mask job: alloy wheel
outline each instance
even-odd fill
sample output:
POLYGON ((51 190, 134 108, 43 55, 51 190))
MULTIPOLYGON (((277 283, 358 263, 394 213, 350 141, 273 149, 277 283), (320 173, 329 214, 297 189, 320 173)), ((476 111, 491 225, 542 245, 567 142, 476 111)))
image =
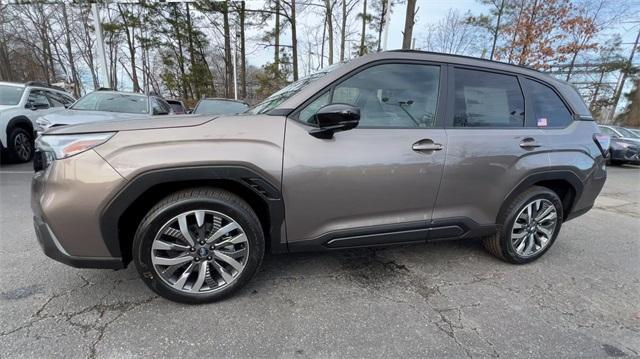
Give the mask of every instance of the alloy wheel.
POLYGON ((534 255, 545 249, 551 241, 557 225, 557 212, 555 207, 552 202, 546 199, 536 199, 526 204, 516 217, 511 233, 511 244, 515 252, 522 257, 529 257, 534 255))
POLYGON ((155 270, 161 279, 170 286, 179 291, 195 294, 217 292, 227 287, 237 279, 244 269, 248 260, 249 244, 245 232, 237 221, 222 213, 209 210, 195 210, 179 214, 164 224, 156 235, 152 243, 151 258, 155 270))
POLYGON ((14 143, 13 143, 15 151, 21 161, 27 161, 31 157, 32 147, 31 142, 28 136, 20 131, 14 138, 14 143))

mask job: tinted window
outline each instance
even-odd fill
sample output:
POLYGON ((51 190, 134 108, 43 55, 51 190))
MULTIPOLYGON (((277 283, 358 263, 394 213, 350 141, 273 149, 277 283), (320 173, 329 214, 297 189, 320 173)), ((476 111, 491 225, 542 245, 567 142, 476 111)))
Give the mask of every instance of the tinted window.
POLYGON ((70 98, 70 97, 56 92, 50 91, 46 91, 46 93, 53 106, 58 107, 64 107, 69 105, 73 103, 75 101, 74 100, 70 98))
POLYGON ((572 116, 563 102, 551 88, 538 82, 526 79, 525 82, 531 102, 534 118, 533 126, 544 127, 565 127, 572 122, 572 116))
POLYGON ((361 115, 359 127, 377 127, 426 128, 435 126, 435 118, 438 96, 439 76, 440 70, 439 66, 434 66, 411 64, 384 64, 365 69, 335 86, 329 102, 330 94, 326 93, 305 107, 300 113, 299 120, 309 123, 315 122, 313 116, 319 108, 329 103, 344 103, 353 105, 360 108, 361 115))
POLYGON ((521 89, 515 76, 463 69, 455 69, 455 94, 454 127, 522 127, 524 123, 524 101, 521 89))
POLYGON ((215 115, 222 114, 233 114, 245 112, 248 108, 248 105, 240 102, 226 100, 210 99, 202 99, 197 105, 193 112, 195 114, 211 114, 215 115))
POLYGON ((172 102, 168 102, 172 109, 174 113, 179 114, 184 114, 186 111, 182 104, 180 102, 174 101, 170 101, 172 102))
POLYGON ((40 108, 46 108, 50 106, 50 104, 46 96, 43 91, 39 90, 31 90, 31 91, 28 98, 28 102, 30 105, 37 106, 40 108))
POLYGON ((152 110, 154 115, 165 115, 170 113, 171 112, 171 108, 169 104, 165 101, 163 99, 157 98, 152 98, 151 102, 152 106, 152 110))
POLYGON ((607 127, 601 127, 599 128, 601 132, 601 133, 614 137, 619 137, 617 133, 614 132, 614 131, 607 127))
POLYGON ((0 105, 16 105, 21 101, 22 95, 24 91, 24 87, 12 86, 0 85, 0 105))
POLYGON ((147 97, 142 95, 124 94, 108 92, 94 92, 84 96, 75 103, 71 108, 75 110, 90 110, 114 112, 127 113, 144 114, 148 113, 148 101, 147 97))

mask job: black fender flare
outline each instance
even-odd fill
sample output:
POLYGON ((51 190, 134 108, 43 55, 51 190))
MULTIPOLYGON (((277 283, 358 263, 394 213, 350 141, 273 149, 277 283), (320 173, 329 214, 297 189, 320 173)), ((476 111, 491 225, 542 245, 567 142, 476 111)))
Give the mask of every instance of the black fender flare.
POLYGON ((13 118, 7 123, 6 132, 7 136, 11 135, 10 134, 11 129, 20 125, 21 124, 25 124, 30 130, 29 136, 33 136, 33 124, 31 120, 27 117, 23 115, 20 115, 13 118))
POLYGON ((287 252, 286 240, 281 234, 284 228, 284 204, 279 186, 275 185, 265 176, 254 170, 247 167, 234 165, 213 165, 209 166, 195 166, 155 169, 140 174, 133 178, 120 190, 113 196, 101 212, 100 221, 100 229, 104 242, 113 257, 122 257, 118 228, 120 217, 141 195, 154 186, 166 184, 190 181, 225 180, 234 182, 243 186, 257 195, 266 205, 269 212, 269 225, 270 231, 268 235, 272 252, 287 252))
MULTIPOLYGON (((584 188, 584 184, 574 172, 570 170, 552 170, 543 172, 530 174, 523 178, 509 193, 505 198, 496 218, 496 223, 498 223, 498 219, 503 211, 513 200, 517 196, 521 193, 535 184, 543 181, 560 180, 568 182, 574 190, 575 196, 573 203, 575 204, 576 200, 581 196, 584 188)), ((564 213, 564 218, 566 219, 571 211, 571 207, 567 213, 564 213)))

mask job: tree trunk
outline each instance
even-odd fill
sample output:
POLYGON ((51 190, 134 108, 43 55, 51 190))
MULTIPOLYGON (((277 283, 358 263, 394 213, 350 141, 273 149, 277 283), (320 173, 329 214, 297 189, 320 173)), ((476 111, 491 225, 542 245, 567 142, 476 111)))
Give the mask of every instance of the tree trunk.
POLYGON ((629 58, 627 64, 627 68, 623 70, 621 76, 619 84, 616 89, 613 100, 613 106, 610 113, 607 123, 611 123, 614 117, 615 111, 622 93, 624 86, 628 73, 632 67, 634 55, 639 43, 640 39, 640 30, 637 36, 629 58))
POLYGON ((347 17, 348 16, 347 11, 347 3, 346 5, 347 0, 342 0, 342 12, 340 42, 340 62, 344 62, 345 58, 346 35, 347 17))
POLYGON ((377 52, 381 51, 381 46, 382 34, 386 18, 386 11, 390 10, 386 9, 387 5, 387 0, 381 0, 382 4, 382 5, 379 24, 378 31, 377 52))
POLYGON ((497 41, 499 32, 502 14, 503 14, 505 5, 505 0, 502 0, 501 3, 500 10, 499 8, 496 26, 493 33, 493 39, 491 51, 490 56, 490 60, 493 60, 494 55, 497 41))
MULTIPOLYGON (((186 17, 188 29, 187 28, 188 38, 188 48, 190 60, 191 67, 190 72, 193 76, 193 72, 196 67, 196 60, 195 51, 193 43, 193 29, 191 17, 190 10, 189 2, 185 2, 186 8, 186 17)), ((195 90, 195 97, 199 100, 201 96, 200 91, 199 84, 195 78, 194 80, 192 75, 192 81, 190 81, 190 84, 193 85, 192 92, 195 90)))
POLYGON ((332 0, 325 0, 325 5, 326 9, 325 16, 325 20, 327 25, 328 37, 328 45, 329 49, 328 54, 328 64, 331 65, 333 64, 334 51, 333 34, 332 7, 332 0))
POLYGON ((274 41, 274 62, 276 71, 279 71, 280 55, 279 53, 280 49, 280 5, 279 0, 275 0, 275 18, 274 41))
POLYGON ((362 56, 365 54, 366 49, 365 45, 366 33, 366 29, 367 7, 367 0, 364 0, 363 3, 362 24, 360 47, 359 55, 362 56))
MULTIPOLYGON (((525 39, 529 39, 529 34, 532 30, 533 25, 534 26, 537 13, 538 4, 539 4, 538 0, 534 0, 533 4, 531 16, 529 22, 525 28, 526 33, 525 34, 525 39)), ((527 59, 530 49, 530 41, 526 40, 523 44, 519 59, 518 66, 522 66, 526 65, 527 59)))
POLYGON ((412 34, 415 21, 415 12, 416 0, 408 0, 407 5, 404 28, 402 49, 411 49, 412 38, 412 34))
POLYGON ((179 23, 179 19, 180 17, 178 13, 178 3, 173 3, 173 12, 175 25, 174 26, 174 35, 176 38, 178 47, 177 58, 178 63, 181 77, 180 82, 182 89, 182 97, 187 98, 193 98, 192 93, 190 94, 188 86, 187 87, 186 72, 184 62, 184 55, 182 40, 182 35, 180 34, 179 23))
POLYGON ((233 90, 233 75, 231 47, 230 30, 229 19, 228 4, 224 2, 223 7, 223 20, 224 42, 225 73, 226 82, 225 80, 226 87, 225 90, 225 95, 228 99, 232 96, 233 90))
POLYGON ((139 92, 141 88, 139 82, 137 73, 136 62, 136 49, 134 28, 130 28, 127 20, 126 15, 122 9, 121 4, 118 3, 117 6, 120 14, 123 20, 123 24, 126 36, 129 53, 130 57, 131 69, 130 73, 133 86, 133 92, 139 92))
POLYGON ((245 31, 245 2, 246 1, 242 0, 240 4, 240 29, 241 61, 241 66, 240 70, 241 74, 241 95, 242 99, 246 99, 247 95, 246 72, 246 54, 245 31))
POLYGON ((298 51, 297 40, 296 17, 296 5, 295 0, 291 0, 291 29, 292 53, 293 75, 293 80, 296 81, 298 80, 298 51))
POLYGON ((78 79, 77 72, 73 55, 71 44, 70 30, 69 26, 68 15, 66 9, 66 4, 62 2, 62 12, 65 30, 66 44, 67 53, 68 59, 70 66, 72 81, 74 85, 74 94, 76 98, 80 96, 80 84, 78 79))

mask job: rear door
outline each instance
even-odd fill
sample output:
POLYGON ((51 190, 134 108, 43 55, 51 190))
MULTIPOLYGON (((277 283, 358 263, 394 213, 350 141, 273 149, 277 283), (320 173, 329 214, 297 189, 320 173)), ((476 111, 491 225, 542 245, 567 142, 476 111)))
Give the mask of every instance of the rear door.
POLYGON ((521 85, 522 78, 514 74, 488 71, 482 69, 451 66, 449 73, 447 137, 448 145, 442 183, 433 218, 434 224, 448 223, 465 226, 494 224, 502 204, 509 193, 526 175, 547 168, 549 163, 547 139, 536 124, 525 123, 527 116, 523 91, 521 85))
POLYGON ((446 136, 439 120, 439 108, 444 114, 444 106, 439 106, 439 93, 446 71, 437 64, 399 63, 384 63, 370 66, 346 79, 342 79, 307 102, 293 117, 287 120, 283 167, 283 193, 285 201, 287 236, 290 247, 319 244, 336 247, 410 241, 426 239, 426 227, 431 216, 439 185, 445 157, 446 136), (345 103, 358 106, 362 112, 358 128, 335 134, 332 140, 317 139, 307 133, 314 128, 314 115, 318 109, 330 103, 345 103))

